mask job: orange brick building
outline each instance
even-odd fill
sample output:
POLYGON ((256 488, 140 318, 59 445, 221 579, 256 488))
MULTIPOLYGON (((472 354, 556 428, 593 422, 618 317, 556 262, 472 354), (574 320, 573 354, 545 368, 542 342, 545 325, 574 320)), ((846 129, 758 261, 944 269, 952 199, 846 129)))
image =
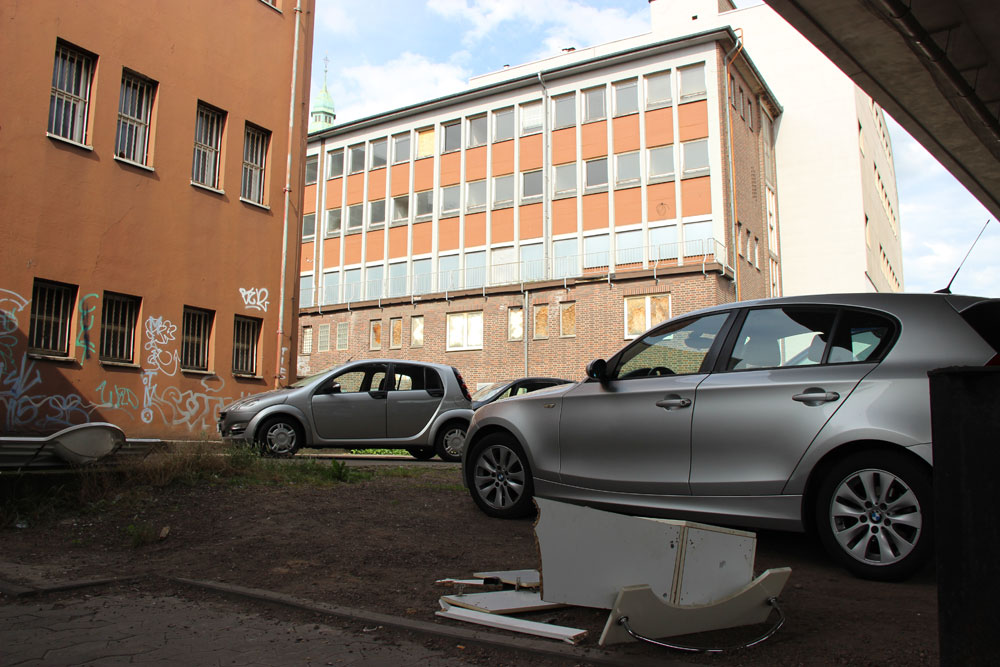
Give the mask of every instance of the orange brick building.
POLYGON ((781 108, 730 29, 720 29, 563 63, 558 57, 534 74, 495 79, 472 90, 309 134, 301 255, 299 375, 308 375, 354 357, 393 357, 449 363, 460 369, 471 386, 526 374, 581 378, 586 361, 609 354, 656 322, 707 305, 780 293, 772 126, 781 108))
POLYGON ((232 4, 187 0, 151 5, 123 0, 83 2, 0 0, 0 58, 5 63, 0 101, 0 201, 0 433, 51 432, 71 424, 104 420, 121 426, 129 437, 212 438, 220 405, 270 387, 294 365, 296 285, 313 16, 313 0, 250 0, 232 4))

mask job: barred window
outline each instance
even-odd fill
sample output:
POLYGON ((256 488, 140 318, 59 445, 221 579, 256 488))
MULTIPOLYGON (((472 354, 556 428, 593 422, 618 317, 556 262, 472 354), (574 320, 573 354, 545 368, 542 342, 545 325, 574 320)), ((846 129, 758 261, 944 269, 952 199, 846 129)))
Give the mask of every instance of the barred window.
POLYGON ((192 172, 192 182, 214 188, 219 188, 219 168, 221 141, 225 118, 225 113, 200 102, 197 109, 192 172))
POLYGON ((313 334, 311 326, 305 326, 302 328, 301 345, 301 355, 309 355, 312 353, 313 341, 313 334))
POLYGON ((56 48, 53 72, 48 125, 48 133, 83 144, 87 141, 87 124, 90 94, 95 58, 65 43, 59 42, 56 48))
POLYGON ((115 149, 115 156, 140 164, 148 165, 150 126, 152 103, 156 88, 155 82, 124 70, 122 76, 115 149))
POLYGON ((232 368, 234 374, 257 375, 257 361, 259 340, 262 322, 260 319, 236 315, 234 321, 233 355, 232 368))
POLYGON ((33 289, 31 306, 29 340, 28 346, 29 352, 58 356, 69 356, 69 341, 73 310, 77 289, 75 285, 35 279, 33 289))
POLYGON ((263 129, 247 124, 246 126, 242 178, 241 198, 259 204, 264 204, 265 166, 265 162, 270 133, 263 129))
POLYGON ((318 333, 317 350, 319 352, 330 351, 330 324, 320 324, 318 333))
POLYGON ((185 306, 183 312, 181 351, 181 368, 185 370, 208 371, 209 343, 214 315, 213 311, 206 310, 185 306))
POLYGON ((336 339, 336 350, 346 350, 348 347, 349 322, 341 322, 337 324, 336 339))
POLYGON ((141 301, 140 297, 104 291, 101 324, 101 336, 100 359, 104 361, 130 363, 134 362, 135 339, 141 301))

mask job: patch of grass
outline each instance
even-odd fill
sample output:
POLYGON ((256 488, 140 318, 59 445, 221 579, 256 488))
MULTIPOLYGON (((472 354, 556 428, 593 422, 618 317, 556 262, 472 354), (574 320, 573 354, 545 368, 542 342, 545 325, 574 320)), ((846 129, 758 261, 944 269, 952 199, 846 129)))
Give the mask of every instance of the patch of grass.
POLYGON ((427 469, 417 468, 408 468, 400 466, 398 467, 391 467, 379 468, 375 471, 377 475, 381 477, 388 477, 411 478, 420 477, 427 474, 427 469))
MULTIPOLYGON (((176 451, 155 453, 141 461, 128 463, 116 468, 85 468, 48 474, 0 475, 0 527, 23 527, 51 522, 64 516, 99 513, 114 505, 131 507, 156 494, 158 490, 175 485, 228 484, 243 486, 264 485, 329 485, 367 480, 373 476, 372 471, 353 468, 335 460, 326 461, 262 458, 255 448, 244 445, 220 446, 210 443, 201 443, 176 451)), ((148 536, 140 523, 134 523, 127 529, 134 546, 145 544, 148 536)))
POLYGON ((155 527, 147 522, 136 522, 128 525, 124 528, 126 535, 129 537, 132 548, 138 548, 150 544, 156 541, 158 537, 158 532, 155 527))

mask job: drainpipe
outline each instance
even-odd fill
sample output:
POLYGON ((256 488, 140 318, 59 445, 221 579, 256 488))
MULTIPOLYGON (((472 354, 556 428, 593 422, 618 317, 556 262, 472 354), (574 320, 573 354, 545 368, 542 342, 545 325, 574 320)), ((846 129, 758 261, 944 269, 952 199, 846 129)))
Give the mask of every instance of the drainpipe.
POLYGON ((733 48, 726 54, 725 68, 726 78, 724 85, 725 94, 724 105, 726 116, 728 155, 730 166, 728 183, 730 198, 730 222, 732 267, 733 265, 736 302, 741 299, 740 271, 737 251, 739 240, 736 236, 736 226, 738 211, 736 202, 735 179, 735 161, 733 147, 733 138, 730 93, 730 68, 736 57, 741 51, 743 47, 742 29, 737 29, 737 41, 733 48))
POLYGON ((292 140, 295 123, 297 76, 297 63, 299 52, 299 38, 301 19, 301 0, 297 0, 294 12, 296 17, 293 53, 288 136, 288 148, 286 160, 286 168, 284 192, 284 207, 279 302, 278 323, 276 333, 276 370, 274 382, 274 387, 279 388, 282 372, 282 346, 284 334, 283 323, 285 307, 286 273, 288 258, 288 239, 291 184, 290 182, 293 148, 298 143, 292 140))
POLYGON ((529 301, 528 292, 522 289, 523 298, 522 321, 522 333, 524 349, 524 376, 526 377, 530 376, 529 369, 528 344, 528 332, 529 310, 528 312, 529 301))

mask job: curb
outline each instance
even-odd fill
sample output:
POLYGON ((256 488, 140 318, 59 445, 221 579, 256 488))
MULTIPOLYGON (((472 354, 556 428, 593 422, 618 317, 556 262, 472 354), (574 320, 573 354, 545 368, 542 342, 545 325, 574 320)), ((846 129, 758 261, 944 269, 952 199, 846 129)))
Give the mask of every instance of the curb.
POLYGON ((0 580, 0 594, 15 598, 20 598, 57 592, 61 592, 93 587, 133 582, 142 578, 138 576, 131 576, 127 577, 120 577, 100 578, 66 582, 49 585, 39 584, 31 586, 22 585, 0 580))

